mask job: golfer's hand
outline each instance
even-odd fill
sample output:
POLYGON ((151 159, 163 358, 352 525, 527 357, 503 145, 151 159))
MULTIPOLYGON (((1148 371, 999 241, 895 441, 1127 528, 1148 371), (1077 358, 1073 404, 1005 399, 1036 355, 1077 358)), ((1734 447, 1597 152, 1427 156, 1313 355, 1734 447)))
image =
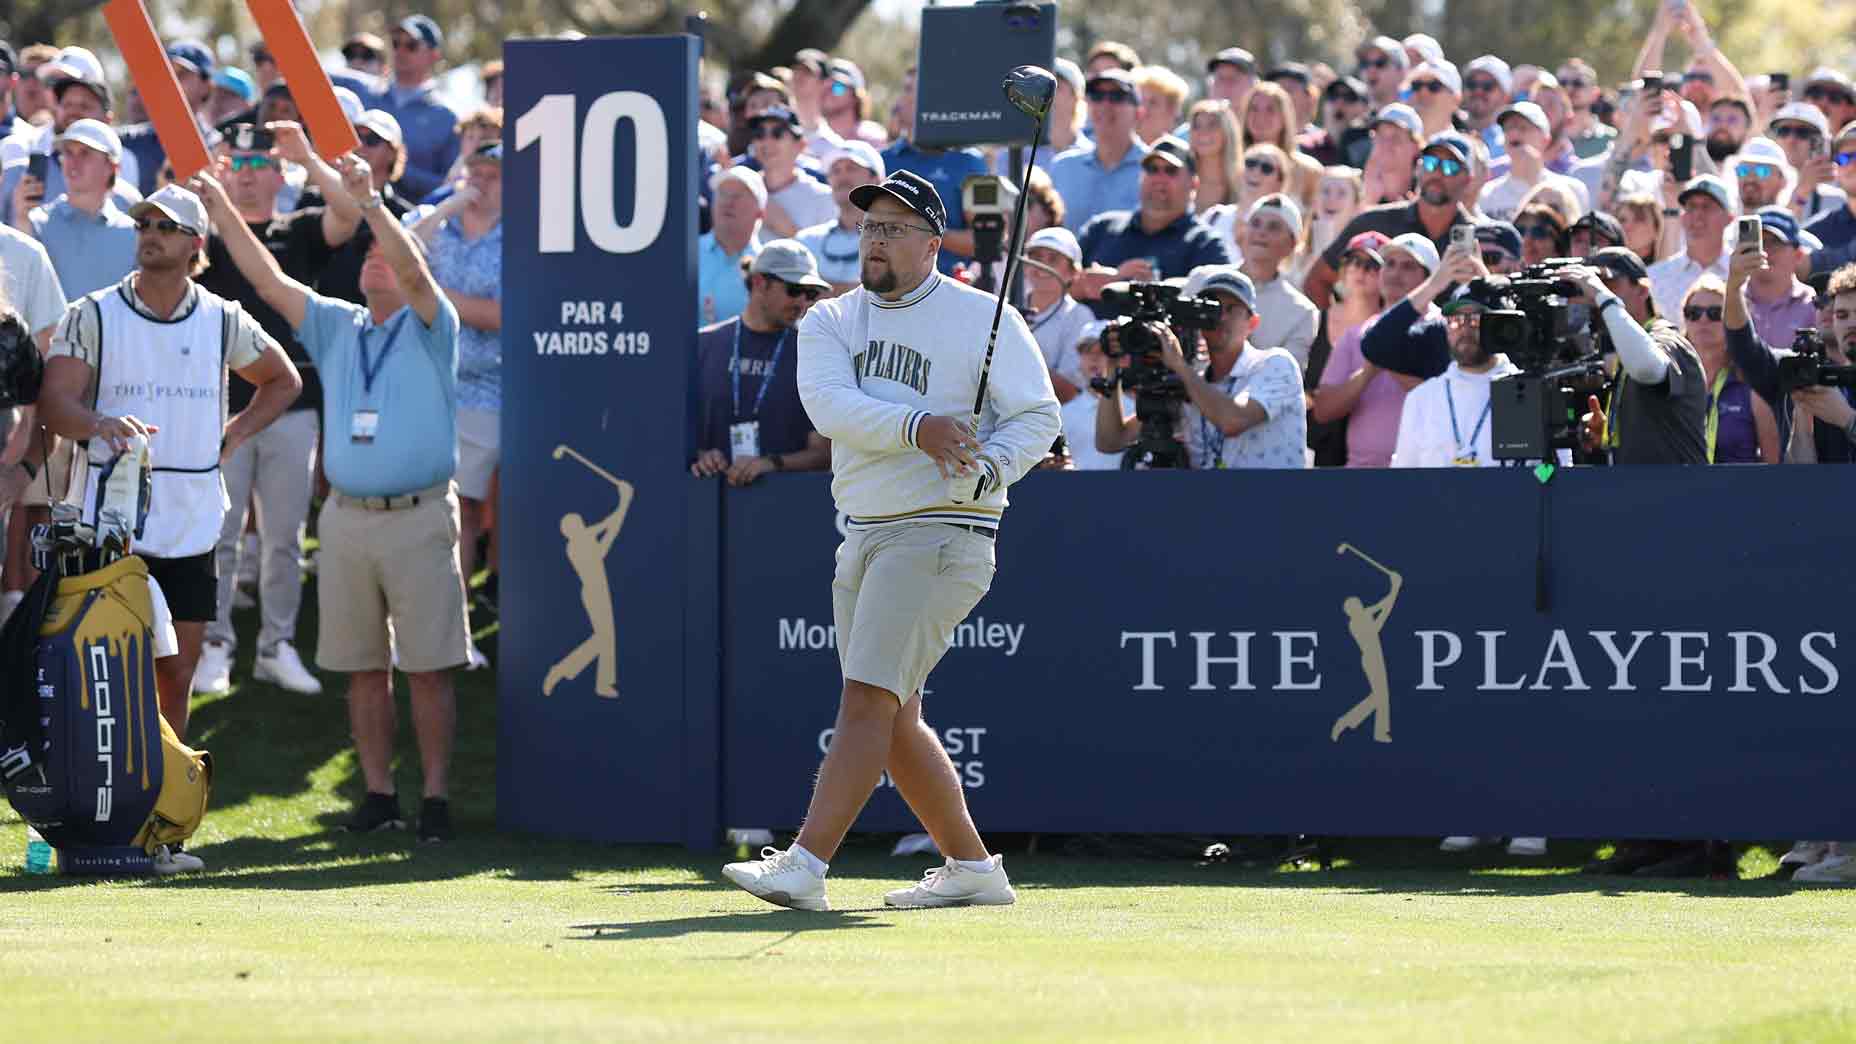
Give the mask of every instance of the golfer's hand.
POLYGON ((729 465, 725 456, 719 449, 709 449, 700 452, 698 457, 692 464, 690 470, 692 475, 696 477, 707 477, 723 473, 728 470, 729 465))
POLYGON ((158 426, 147 424, 132 416, 104 417, 100 418, 90 438, 104 440, 117 453, 123 452, 128 448, 130 440, 137 436, 150 437, 159 430, 158 426))
POLYGON ((951 417, 936 415, 924 419, 917 429, 916 447, 935 462, 942 478, 950 478, 969 474, 980 465, 975 458, 981 447, 973 431, 964 421, 951 417))
POLYGON ((998 465, 992 458, 982 455, 971 472, 954 476, 948 479, 949 500, 957 505, 978 502, 998 487, 1000 480, 998 465))

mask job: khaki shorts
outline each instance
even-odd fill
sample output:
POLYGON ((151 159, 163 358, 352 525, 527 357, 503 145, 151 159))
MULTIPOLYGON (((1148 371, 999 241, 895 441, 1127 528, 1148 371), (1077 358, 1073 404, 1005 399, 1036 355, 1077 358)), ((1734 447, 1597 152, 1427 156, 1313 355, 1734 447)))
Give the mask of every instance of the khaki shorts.
POLYGON ((458 562, 459 508, 456 492, 442 488, 422 494, 418 505, 389 511, 357 507, 338 494, 330 495, 319 515, 318 595, 319 613, 317 664, 325 670, 344 672, 387 670, 391 664, 387 635, 390 620, 401 670, 418 673, 458 667, 468 660, 469 631, 462 578, 458 562))
POLYGON ((885 689, 904 702, 919 692, 930 673, 950 647, 957 628, 990 588, 995 566, 994 541, 965 529, 941 523, 916 523, 850 532, 839 548, 833 584, 833 611, 843 677, 885 689))
POLYGON ((458 448, 457 486, 459 495, 468 499, 483 500, 488 498, 491 477, 500 460, 500 416, 498 412, 469 409, 459 409, 457 416, 458 448))

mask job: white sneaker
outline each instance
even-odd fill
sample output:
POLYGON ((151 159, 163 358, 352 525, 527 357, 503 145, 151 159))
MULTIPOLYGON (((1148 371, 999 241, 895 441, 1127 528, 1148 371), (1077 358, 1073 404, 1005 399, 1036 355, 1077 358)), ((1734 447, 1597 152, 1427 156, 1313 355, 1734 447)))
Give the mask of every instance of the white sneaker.
POLYGON ((231 663, 233 649, 228 643, 207 641, 202 644, 202 652, 193 678, 192 691, 199 693, 216 694, 229 692, 231 663))
POLYGON ((885 902, 888 906, 902 908, 936 908, 940 907, 1009 905, 1015 902, 1015 894, 1004 870, 1002 856, 995 855, 988 858, 992 868, 983 872, 971 871, 950 858, 941 866, 928 870, 920 883, 886 893, 885 902))
POLYGON ((1799 868, 1792 878, 1793 882, 1843 885, 1856 885, 1856 856, 1846 855, 1826 855, 1819 862, 1799 868))
POLYGON ((464 670, 473 671, 488 668, 490 664, 486 657, 478 648, 472 639, 468 647, 468 659, 464 670))
POLYGON ((1513 837, 1505 850, 1512 856, 1534 857, 1545 856, 1547 849, 1547 839, 1539 837, 1513 837))
POLYGON ((724 876, 741 888, 770 903, 794 909, 812 911, 829 911, 830 906, 825 894, 825 878, 812 872, 795 853, 768 846, 761 850, 762 859, 726 864, 722 870, 724 876))
POLYGON ((1440 851, 1448 853, 1458 853, 1470 851, 1482 847, 1499 843, 1500 838, 1459 835, 1444 838, 1439 847, 1440 851))
POLYGON ((1782 866, 1806 867, 1817 863, 1826 857, 1830 847, 1828 842, 1800 840, 1794 843, 1790 850, 1781 857, 1778 863, 1782 866))
POLYGON ((292 692, 307 694, 320 694, 322 690, 321 682, 305 667, 290 641, 279 641, 269 656, 261 655, 256 659, 253 673, 255 679, 272 683, 292 692))
POLYGON ((153 857, 153 868, 156 875, 167 876, 178 874, 203 871, 205 867, 203 860, 197 856, 167 845, 157 847, 153 857))
POLYGON ((24 600, 26 592, 22 590, 0 592, 0 625, 4 625, 5 622, 24 600))

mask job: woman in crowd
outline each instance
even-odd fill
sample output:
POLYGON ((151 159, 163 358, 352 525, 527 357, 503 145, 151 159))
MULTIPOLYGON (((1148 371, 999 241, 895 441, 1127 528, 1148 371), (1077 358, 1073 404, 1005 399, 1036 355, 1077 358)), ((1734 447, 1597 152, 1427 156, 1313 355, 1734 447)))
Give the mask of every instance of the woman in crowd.
POLYGON ((1625 233, 1625 245, 1642 259, 1647 265, 1662 259, 1665 255, 1661 246, 1664 235, 1664 223, 1661 206, 1652 195, 1636 193, 1623 196, 1618 202, 1616 215, 1625 233))
POLYGON ((1523 265, 1532 265, 1549 258, 1566 256, 1570 247, 1569 222, 1557 209, 1544 203, 1535 202, 1524 205, 1517 214, 1514 223, 1522 238, 1523 265))
POLYGON ((1228 101, 1207 98, 1198 102, 1191 108, 1188 122, 1190 146, 1194 154, 1199 182, 1194 208, 1201 216, 1214 207, 1236 203, 1240 189, 1239 171, 1240 132, 1228 101))
POLYGON ((1235 262, 1241 263, 1242 250, 1235 231, 1255 201, 1273 193, 1285 192, 1290 170, 1288 158, 1280 148, 1271 144, 1256 144, 1246 148, 1235 201, 1215 207, 1201 214, 1201 220, 1224 240, 1235 262))
POLYGON ((1290 273, 1293 282, 1300 285, 1313 261, 1323 254, 1336 236, 1363 208, 1364 194, 1362 174, 1357 169, 1341 166, 1332 166, 1327 168, 1319 184, 1313 218, 1305 224, 1299 256, 1290 273))
POLYGON ((1382 234, 1367 232, 1356 236, 1350 249, 1342 257, 1339 282, 1334 293, 1334 302, 1320 317, 1304 374, 1304 386, 1307 397, 1309 446, 1315 453, 1315 467, 1344 467, 1347 462, 1347 421, 1345 417, 1329 422, 1318 422, 1313 415, 1313 395, 1336 344, 1351 336, 1358 337, 1364 325, 1382 309, 1380 282, 1381 263, 1376 250, 1387 241, 1382 234))
POLYGON ((1683 300, 1681 323, 1685 335, 1701 357, 1708 394, 1705 430, 1711 464, 1777 463, 1779 459, 1779 438, 1775 416, 1762 397, 1752 394, 1729 357, 1723 320, 1726 287, 1720 277, 1710 274, 1699 278, 1683 300))
POLYGON ((1242 140, 1247 158, 1253 145, 1272 144, 1284 154, 1285 187, 1278 189, 1294 197, 1305 213, 1313 209, 1315 190, 1325 169, 1318 161, 1299 152, 1296 142, 1296 112, 1287 92, 1276 83, 1265 81, 1255 85, 1244 104, 1242 140))

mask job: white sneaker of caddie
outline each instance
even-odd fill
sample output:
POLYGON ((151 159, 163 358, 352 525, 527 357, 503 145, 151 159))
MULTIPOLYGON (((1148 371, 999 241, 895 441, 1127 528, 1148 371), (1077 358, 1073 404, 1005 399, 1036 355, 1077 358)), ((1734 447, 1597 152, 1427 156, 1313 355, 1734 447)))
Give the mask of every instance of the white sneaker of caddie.
POLYGON ((228 643, 207 641, 202 644, 202 650, 192 682, 192 692, 216 694, 229 691, 232 649, 228 643))
POLYGON ((205 870, 205 864, 199 857, 167 845, 158 846, 153 857, 153 868, 156 875, 166 876, 205 870))
POLYGON ((1789 851, 1779 859, 1780 866, 1791 866, 1806 867, 1821 861, 1829 852, 1829 842, 1800 840, 1795 842, 1789 851))
POLYGON ((1508 854, 1514 856, 1537 857, 1545 855, 1547 850, 1547 839, 1540 837, 1513 837, 1506 848, 1508 854))
POLYGON ((724 876, 741 888, 770 903, 794 909, 812 911, 829 911, 830 905, 825 893, 825 879, 811 871, 795 853, 768 846, 761 850, 762 859, 726 864, 722 870, 724 876))
POLYGON ((983 872, 970 870, 950 858, 941 866, 928 870, 921 881, 913 886, 885 893, 885 904, 900 908, 929 908, 976 905, 1008 905, 1015 902, 1015 894, 1004 870, 1002 856, 994 855, 988 858, 992 868, 983 872))
POLYGON ((1846 855, 1827 855, 1819 861, 1799 868, 1792 878, 1793 882, 1843 885, 1856 885, 1856 856, 1846 855))
POLYGON ((1467 852, 1482 847, 1499 843, 1500 838, 1459 835, 1444 838, 1439 847, 1440 851, 1451 853, 1467 852))
POLYGON ((293 692, 305 694, 318 694, 322 692, 321 682, 305 667, 290 641, 279 641, 269 655, 260 655, 255 662, 253 675, 257 680, 269 682, 293 692))

